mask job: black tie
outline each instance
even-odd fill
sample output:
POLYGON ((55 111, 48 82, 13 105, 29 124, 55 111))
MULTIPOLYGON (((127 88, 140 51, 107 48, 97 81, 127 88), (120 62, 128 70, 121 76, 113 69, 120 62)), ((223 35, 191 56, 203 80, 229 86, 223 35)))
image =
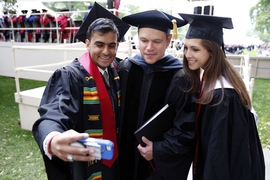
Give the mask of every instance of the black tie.
POLYGON ((108 86, 109 84, 109 76, 107 72, 105 70, 103 74, 105 80, 107 84, 108 86))

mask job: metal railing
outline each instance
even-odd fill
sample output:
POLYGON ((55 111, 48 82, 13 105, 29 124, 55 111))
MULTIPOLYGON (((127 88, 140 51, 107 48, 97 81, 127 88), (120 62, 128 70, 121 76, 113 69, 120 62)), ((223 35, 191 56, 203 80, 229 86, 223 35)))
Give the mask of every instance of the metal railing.
MULTIPOLYGON (((50 36, 49 40, 51 40, 52 36, 56 35, 56 43, 61 43, 61 35, 62 37, 61 31, 60 33, 61 28, 59 25, 57 17, 64 13, 62 12, 52 12, 54 13, 50 13, 50 15, 53 15, 54 19, 55 20, 50 22, 50 26, 46 27, 45 27, 38 22, 13 22, 12 18, 15 14, 8 14, 9 20, 9 24, 5 24, 5 26, 0 28, 0 30, 10 31, 10 38, 16 42, 20 39, 19 37, 19 33, 20 29, 25 31, 26 43, 27 41, 27 36, 28 32, 26 31, 32 31, 39 30, 41 31, 50 30, 50 36)), ((68 39, 70 39, 70 41, 65 41, 68 42, 75 42, 75 35, 77 30, 79 30, 80 26, 83 22, 83 20, 74 20, 70 18, 70 26, 65 28, 65 30, 70 30, 68 39), (79 21, 80 22, 79 24, 75 23, 79 21)), ((86 13, 90 11, 88 10, 84 10, 80 11, 70 11, 64 12, 65 14, 82 13, 86 13)), ((113 12, 111 13, 116 14, 116 12, 120 12, 125 13, 127 12, 116 10, 118 9, 108 9, 108 11, 113 12)), ((49 13, 31 13, 31 15, 41 16, 42 15, 46 15, 49 13)), ((34 32, 30 32, 35 36, 37 34, 34 32)), ((4 38, 3 34, 2 37, 4 38)), ((15 16, 18 17, 20 16, 15 16)))

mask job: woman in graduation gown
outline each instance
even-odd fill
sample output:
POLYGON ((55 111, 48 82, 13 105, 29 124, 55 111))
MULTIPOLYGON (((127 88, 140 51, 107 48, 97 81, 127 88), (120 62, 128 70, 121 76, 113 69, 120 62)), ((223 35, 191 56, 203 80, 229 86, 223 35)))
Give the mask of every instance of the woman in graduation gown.
POLYGON ((243 81, 239 74, 231 64, 226 59, 223 49, 223 28, 233 29, 231 18, 218 17, 205 15, 184 14, 180 13, 179 15, 190 23, 186 36, 184 51, 184 58, 183 60, 185 72, 191 83, 190 93, 198 93, 198 99, 197 97, 198 106, 196 122, 197 126, 197 141, 194 162, 194 180, 212 180, 216 179, 223 180, 265 180, 265 167, 263 153, 255 121, 250 98, 243 81))

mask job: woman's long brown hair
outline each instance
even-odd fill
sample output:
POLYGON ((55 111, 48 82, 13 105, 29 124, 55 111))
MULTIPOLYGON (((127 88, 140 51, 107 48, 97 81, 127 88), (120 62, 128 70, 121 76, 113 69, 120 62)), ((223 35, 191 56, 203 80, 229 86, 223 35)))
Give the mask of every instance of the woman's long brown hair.
MULTIPOLYGON (((237 93, 243 105, 244 106, 249 109, 251 108, 251 101, 247 90, 243 80, 238 72, 235 68, 226 58, 224 53, 217 43, 207 40, 202 39, 201 42, 202 46, 207 49, 207 50, 211 55, 210 59, 209 59, 204 67, 204 93, 203 97, 197 98, 197 102, 202 104, 206 104, 210 103, 213 98, 214 92, 214 88, 217 80, 220 80, 222 87, 222 97, 217 105, 223 100, 224 94, 224 89, 223 85, 222 76, 232 85, 234 89, 237 93)), ((187 77, 191 83, 191 87, 187 92, 194 93, 199 93, 201 88, 200 81, 200 69, 194 70, 189 69, 187 60, 184 54, 183 63, 185 72, 187 77)))

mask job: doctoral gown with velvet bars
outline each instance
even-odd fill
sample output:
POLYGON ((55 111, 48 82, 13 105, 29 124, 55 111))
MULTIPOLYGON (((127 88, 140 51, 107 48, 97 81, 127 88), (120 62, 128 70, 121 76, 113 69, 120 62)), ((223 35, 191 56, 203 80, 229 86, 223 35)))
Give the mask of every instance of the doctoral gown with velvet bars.
POLYGON ((256 125, 253 114, 241 104, 241 102, 235 90, 230 88, 225 88, 224 98, 219 105, 213 106, 215 104, 219 102, 222 95, 222 89, 215 89, 213 100, 208 105, 202 105, 199 117, 199 140, 200 138, 198 162, 195 178, 195 180, 215 180, 213 179, 222 180, 265 180, 265 167, 263 153, 256 125))
MULTIPOLYGON (((85 162, 72 162, 74 163, 65 162, 54 156, 51 161, 45 154, 43 150, 43 141, 48 133, 54 131, 63 132, 72 129, 78 132, 85 132, 89 133, 90 137, 102 138, 102 117, 100 109, 100 105, 96 99, 86 98, 91 94, 96 97, 96 86, 95 82, 91 76, 76 58, 70 65, 56 70, 48 82, 38 110, 40 114, 40 117, 33 126, 33 134, 41 150, 45 164, 47 175, 49 180, 65 180, 74 179, 78 180, 95 179, 99 179, 101 170, 102 172, 102 180, 117 180, 118 178, 113 176, 113 172, 117 172, 117 160, 111 168, 104 165, 103 166, 101 161, 85 162)), ((120 88, 119 79, 116 70, 111 66, 108 70, 110 77, 111 86, 107 87, 114 109, 116 120, 119 112, 119 86, 120 88)))
POLYGON ((195 123, 196 105, 189 94, 185 93, 180 89, 188 87, 188 83, 184 77, 184 74, 180 60, 168 55, 163 58, 152 65, 146 64, 140 55, 136 55, 135 57, 123 60, 120 64, 119 69, 119 73, 121 81, 121 112, 123 112, 120 119, 119 130, 120 156, 119 156, 121 180, 138 180, 148 179, 162 180, 160 179, 173 180, 175 179, 182 180, 186 179, 194 155, 195 123), (156 112, 163 107, 167 103, 172 104, 175 108, 176 117, 174 121, 174 127, 164 134, 163 141, 154 142, 153 147, 153 162, 157 170, 153 173, 151 166, 139 153, 137 149, 138 142, 135 140, 134 131, 156 112))

